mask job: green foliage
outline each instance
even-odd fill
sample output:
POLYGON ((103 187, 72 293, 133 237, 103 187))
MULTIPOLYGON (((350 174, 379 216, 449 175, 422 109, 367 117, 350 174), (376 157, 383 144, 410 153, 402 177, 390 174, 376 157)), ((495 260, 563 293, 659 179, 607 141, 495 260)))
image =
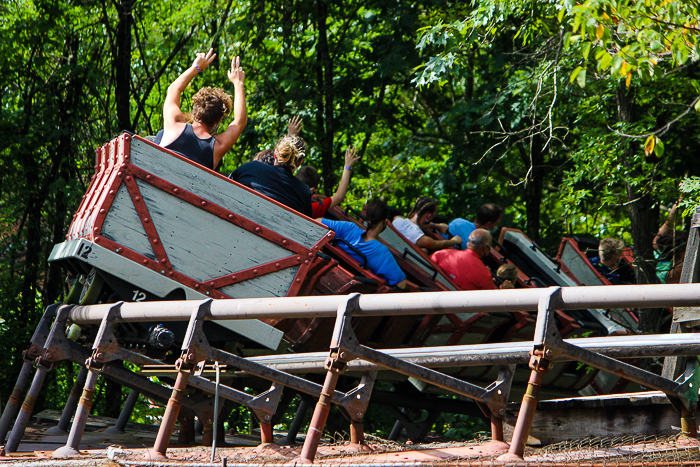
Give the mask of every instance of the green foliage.
MULTIPOLYGON (((565 21, 570 30, 567 34, 568 42, 579 47, 585 61, 591 53, 594 58, 597 72, 607 74, 613 78, 624 78, 628 87, 634 74, 644 82, 648 82, 665 69, 682 66, 688 62, 700 60, 700 45, 697 39, 700 5, 695 1, 641 0, 590 0, 579 3, 566 0, 561 3, 561 8, 558 16, 560 21, 565 21)), ((572 82, 577 73, 576 69, 572 75, 572 82)))
POLYGON ((690 176, 680 182, 679 190, 685 195, 685 199, 681 202, 681 206, 684 210, 683 212, 684 216, 692 216, 700 205, 700 177, 696 176, 690 176))
POLYGON ((483 418, 459 414, 449 414, 445 413, 440 415, 434 426, 435 432, 443 436, 448 439, 458 441, 458 440, 473 439, 480 437, 490 438, 490 428, 483 418))
MULTIPOLYGON (((627 243, 638 242, 641 230, 654 231, 659 206, 675 201, 677 181, 689 174, 682 186, 690 210, 700 195, 699 166, 694 156, 699 150, 698 2, 593 0, 576 3, 568 0, 512 1, 483 0, 398 2, 386 0, 341 2, 285 0, 266 2, 191 1, 9 0, 0 5, 0 127, 4 139, 0 151, 0 352, 8 357, 0 370, 0 396, 7 397, 22 363, 21 357, 43 308, 65 296, 62 272, 45 262, 54 243, 60 243, 92 174, 94 149, 127 128, 143 135, 156 133, 162 125, 162 105, 168 84, 190 64, 195 53, 214 47, 220 58, 184 92, 183 107, 188 108, 195 91, 206 84, 231 90, 224 74, 233 55, 243 56, 249 118, 244 134, 225 159, 222 172, 227 173, 274 143, 292 115, 303 115, 309 163, 322 170, 324 192, 334 191, 347 146, 360 146, 364 159, 356 167, 347 203, 356 208, 378 196, 407 213, 417 196, 432 195, 441 201, 441 215, 473 218, 480 204, 493 201, 506 207, 505 225, 521 228, 554 254, 563 233, 623 237, 627 243), (128 93, 117 95, 118 71, 128 70, 128 93), (130 44, 117 33, 129 17, 130 44), (637 207, 651 216, 643 223, 630 213, 637 207), (129 51, 126 64, 118 65, 118 51, 129 51)), ((49 374, 50 391, 38 408, 61 406, 77 372, 68 364, 49 374)), ((444 416, 436 430, 448 436, 481 430, 472 419, 444 416)), ((385 437, 391 428, 387 412, 377 411, 367 415, 374 433, 385 437)), ((136 420, 153 421, 161 409, 142 399, 135 413, 136 420)), ((241 409, 228 420, 232 428, 250 430, 250 415, 241 409)), ((105 385, 95 410, 109 410, 105 385)))

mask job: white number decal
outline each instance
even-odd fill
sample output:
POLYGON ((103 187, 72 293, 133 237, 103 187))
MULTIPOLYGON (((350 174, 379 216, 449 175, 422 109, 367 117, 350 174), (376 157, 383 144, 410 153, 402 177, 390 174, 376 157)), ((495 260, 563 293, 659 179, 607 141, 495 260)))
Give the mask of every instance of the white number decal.
POLYGON ((142 301, 146 299, 146 295, 145 292, 143 292, 137 289, 138 290, 134 290, 134 295, 132 299, 132 301, 138 302, 142 301))

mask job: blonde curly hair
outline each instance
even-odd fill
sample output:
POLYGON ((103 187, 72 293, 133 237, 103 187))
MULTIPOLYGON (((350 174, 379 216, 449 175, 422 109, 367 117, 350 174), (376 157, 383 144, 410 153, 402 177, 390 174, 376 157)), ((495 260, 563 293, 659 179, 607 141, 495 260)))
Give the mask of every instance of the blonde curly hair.
POLYGON ((212 127, 218 123, 222 119, 224 115, 228 115, 231 113, 233 102, 231 97, 221 88, 203 87, 193 96, 193 104, 192 115, 194 119, 208 126, 212 127))
POLYGON ((275 154, 278 164, 289 168, 293 171, 297 169, 301 164, 305 156, 305 151, 301 149, 300 140, 303 142, 299 137, 292 135, 286 135, 279 139, 275 148, 275 154))

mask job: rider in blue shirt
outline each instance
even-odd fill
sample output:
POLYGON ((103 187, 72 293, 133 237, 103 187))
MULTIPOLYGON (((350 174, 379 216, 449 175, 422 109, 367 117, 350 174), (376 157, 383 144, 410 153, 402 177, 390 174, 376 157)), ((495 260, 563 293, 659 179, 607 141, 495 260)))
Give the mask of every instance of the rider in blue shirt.
MULTIPOLYGON (((335 236, 349 243, 363 254, 367 259, 368 268, 375 274, 385 280, 389 284, 403 289, 406 285, 406 277, 404 273, 399 267, 394 258, 386 246, 379 242, 378 238, 380 233, 386 228, 389 211, 385 202, 377 200, 366 206, 366 213, 369 224, 364 232, 355 223, 324 219, 320 221, 335 232, 335 236)), ((354 251, 341 242, 339 246, 361 264, 364 260, 354 251)))

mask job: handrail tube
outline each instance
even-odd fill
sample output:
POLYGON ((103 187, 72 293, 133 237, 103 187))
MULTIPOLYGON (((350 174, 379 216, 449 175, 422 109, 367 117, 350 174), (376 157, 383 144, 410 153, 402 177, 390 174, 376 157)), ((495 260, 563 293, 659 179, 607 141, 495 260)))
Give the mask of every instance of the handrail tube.
POLYGON ((366 255, 353 245, 349 242, 344 239, 340 238, 335 238, 334 240, 337 244, 341 243, 346 246, 358 255, 362 260, 362 266, 361 264, 362 269, 367 270, 368 268, 368 260, 366 255))
MULTIPOLYGON (((433 368, 440 368, 483 365, 524 364, 528 362, 534 342, 530 341, 518 342, 411 348, 385 349, 381 351, 393 357, 400 358, 412 363, 433 368)), ((689 356, 700 355, 700 333, 640 335, 564 339, 564 342, 614 358, 647 357, 658 357, 666 355, 678 355, 689 356)), ((325 371, 323 364, 329 352, 311 352, 313 353, 274 355, 248 358, 251 360, 278 370, 290 372, 305 371, 325 371)), ((348 371, 363 371, 381 369, 383 367, 367 362, 354 360, 347 363, 348 371)), ((555 361, 566 361, 571 360, 562 356, 555 361)))
MULTIPOLYGON (((413 315, 476 312, 486 313, 536 310, 541 295, 548 293, 548 289, 529 288, 506 290, 423 292, 388 294, 362 295, 359 300, 359 309, 354 316, 413 315)), ((651 308, 676 306, 700 306, 700 284, 656 284, 649 285, 592 286, 588 287, 563 287, 561 291, 561 303, 556 306, 558 310, 609 308, 651 308)), ((215 320, 328 317, 334 317, 339 303, 345 296, 313 296, 309 297, 284 297, 249 299, 214 300, 211 305, 211 313, 206 319, 215 320)), ((165 302, 143 302, 123 303, 116 321, 142 322, 151 321, 188 321, 191 313, 192 301, 169 301, 165 302)), ((70 313, 70 319, 77 324, 98 324, 110 308, 110 304, 73 307, 70 313)))

